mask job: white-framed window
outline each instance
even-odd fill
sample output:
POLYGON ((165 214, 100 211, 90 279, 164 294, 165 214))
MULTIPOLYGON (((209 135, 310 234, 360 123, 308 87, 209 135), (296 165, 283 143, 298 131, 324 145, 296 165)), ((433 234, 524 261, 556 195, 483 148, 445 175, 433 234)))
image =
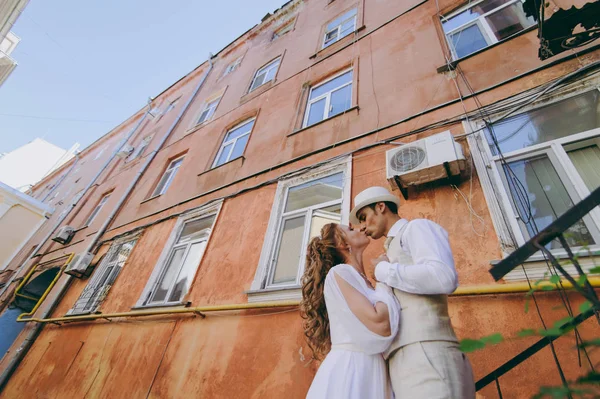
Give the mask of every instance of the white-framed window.
POLYGON ((224 77, 225 76, 235 71, 240 65, 242 61, 243 57, 239 57, 233 61, 225 68, 222 76, 224 77))
POLYGON ((181 304, 190 287, 200 263, 222 202, 191 212, 180 217, 163 251, 146 287, 136 305, 138 307, 168 306, 181 304))
POLYGON ((249 295, 249 301, 258 301, 266 299, 288 299, 299 297, 300 281, 305 265, 306 248, 310 239, 319 235, 322 227, 328 223, 348 223, 350 203, 350 185, 351 159, 347 158, 324 166, 312 172, 279 182, 264 243, 260 261, 249 295))
POLYGON ((356 30, 357 10, 358 9, 354 8, 339 16, 327 24, 322 44, 322 48, 325 48, 341 39, 342 38, 352 33, 356 30))
POLYGON ((202 111, 197 121, 197 125, 205 122, 211 119, 212 119, 213 116, 219 103, 220 103, 221 97, 212 100, 205 103, 202 111))
MULTIPOLYGON (((501 242, 514 241, 513 245, 502 245, 507 253, 522 245, 530 238, 600 186, 600 89, 589 89, 572 93, 567 96, 556 97, 531 107, 516 115, 511 116, 487 127, 481 122, 469 128, 477 132, 469 137, 469 144, 473 150, 473 157, 501 242)), ((564 233, 574 252, 600 249, 600 211, 596 208, 564 233)), ((558 258, 565 254, 559 243, 553 242, 547 245, 558 258)), ((531 259, 543 258, 538 254, 531 259)), ((531 278, 541 278, 538 274, 531 278)))
POLYGON ((235 126, 228 131, 225 136, 222 144, 218 152, 213 165, 213 168, 231 161, 242 156, 246 146, 256 118, 252 118, 235 126))
POLYGON ((453 55, 453 59, 458 59, 503 40, 519 32, 536 24, 532 17, 527 17, 523 10, 524 0, 482 0, 472 2, 452 13, 441 18, 442 26, 453 55))
POLYGON ((254 90, 262 85, 267 83, 273 80, 277 73, 280 63, 281 57, 277 58, 266 65, 260 68, 255 74, 250 87, 249 92, 254 90))
POLYGON ((130 236, 120 239, 112 244, 108 251, 93 274, 90 280, 73 306, 67 313, 67 315, 80 314, 87 314, 95 312, 103 301, 130 255, 141 233, 139 233, 134 236, 130 236))
POLYGON ((352 100, 352 92, 353 70, 351 69, 338 74, 311 88, 309 93, 307 106, 303 123, 303 127, 309 126, 343 112, 351 108, 352 100))
POLYGON ((106 193, 108 194, 104 194, 92 212, 88 217, 84 225, 85 226, 90 226, 93 221, 98 214, 111 196, 111 193, 106 193))
POLYGON ((145 137, 144 138, 139 144, 132 154, 131 157, 132 160, 137 158, 141 156, 151 141, 154 135, 150 135, 145 137))
POLYGON ((294 21, 293 20, 286 23, 281 27, 274 32, 272 37, 272 41, 274 41, 288 33, 292 30, 294 25, 293 23, 294 21))
POLYGON ((163 195, 165 193, 172 182, 183 161, 184 155, 171 161, 162 176, 154 190, 151 196, 152 197, 163 195))

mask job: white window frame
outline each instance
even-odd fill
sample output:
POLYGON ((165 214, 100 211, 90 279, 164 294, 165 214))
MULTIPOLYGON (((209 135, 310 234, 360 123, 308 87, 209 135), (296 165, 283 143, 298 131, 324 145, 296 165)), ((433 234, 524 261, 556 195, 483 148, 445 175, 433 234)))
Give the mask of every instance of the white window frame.
MULTIPOLYGON (((213 162, 212 169, 225 164, 233 160, 230 158, 233 151, 238 140, 244 137, 249 136, 254 128, 254 123, 251 129, 247 132, 239 136, 229 140, 225 141, 226 137, 230 132, 239 128, 245 125, 256 121, 256 117, 252 117, 242 122, 227 130, 224 136, 223 141, 215 158, 213 162), (231 144, 231 147, 229 153, 225 162, 218 164, 217 163, 224 149, 231 144)), ((246 146, 247 148, 248 143, 247 141, 246 146)), ((245 147, 243 151, 245 153, 245 147)))
MULTIPOLYGON (((513 207, 511 198, 504 182, 503 172, 498 164, 500 157, 493 154, 484 131, 485 124, 482 120, 463 122, 473 160, 492 219, 493 224, 499 239, 502 252, 505 257, 529 240, 523 232, 518 220, 518 216, 513 207)), ((546 152, 574 204, 589 195, 590 191, 582 180, 563 147, 569 143, 596 138, 600 138, 600 128, 575 134, 502 154, 508 162, 531 158, 546 152)), ((600 90, 600 78, 596 83, 579 85, 574 88, 568 88, 549 99, 543 99, 523 108, 511 116, 517 115, 594 90, 600 90)), ((544 255, 539 252, 527 261, 527 277, 521 268, 516 268, 503 278, 508 281, 522 281, 528 277, 533 280, 543 278, 547 271, 544 255)), ((593 252, 600 250, 600 241, 598 237, 600 226, 600 209, 596 208, 587 215, 586 225, 597 243, 588 249, 593 252)), ((592 258, 586 259, 582 251, 580 262, 585 271, 594 266, 592 258)), ((555 257, 564 258, 568 254, 561 248, 551 250, 555 257)), ((570 272, 577 272, 571 264, 564 268, 570 272)), ((492 122, 498 115, 492 115, 492 122)))
POLYGON ((277 73, 281 63, 282 58, 283 57, 279 56, 262 67, 257 70, 251 82, 250 87, 248 91, 249 93, 266 84, 276 79, 277 73), (275 72, 271 80, 265 81, 263 80, 258 86, 254 86, 258 78, 262 76, 264 80, 269 73, 269 72, 275 68, 275 72))
MULTIPOLYGON (((454 60, 461 58, 457 55, 450 36, 474 25, 478 25, 483 37, 487 43, 487 46, 473 52, 462 57, 467 57, 475 52, 480 51, 494 44, 508 39, 497 40, 493 30, 487 21, 486 17, 514 4, 518 2, 524 3, 526 0, 512 0, 486 13, 447 32, 444 31, 446 39, 454 60)), ((453 17, 487 0, 478 0, 480 1, 471 2, 451 13, 442 17, 442 23, 445 19, 447 21, 453 17)))
POLYGON ((229 64, 225 69, 223 73, 222 77, 224 77, 232 73, 238 68, 242 61, 243 57, 244 56, 240 56, 229 64))
MULTIPOLYGON (((320 208, 337 204, 341 204, 341 224, 348 224, 351 198, 351 185, 352 157, 350 156, 322 166, 308 173, 297 175, 286 180, 282 180, 278 184, 258 267, 250 289, 247 293, 249 302, 255 302, 281 300, 292 300, 301 298, 301 290, 300 279, 304 271, 305 248, 302 248, 301 256, 302 262, 298 269, 296 282, 283 284, 272 285, 268 284, 274 271, 273 260, 278 248, 280 237, 280 232, 285 218, 305 213, 311 217, 313 208, 320 208), (344 181, 342 192, 342 199, 320 204, 316 206, 305 208, 301 210, 284 213, 289 190, 304 183, 325 177, 342 172, 344 181)), ((303 242, 307 242, 308 228, 306 223, 303 242)))
POLYGON ((150 198, 153 198, 165 194, 173 180, 174 180, 175 176, 183 163, 183 159, 185 158, 185 154, 181 156, 174 159, 169 162, 169 166, 167 168, 161 176, 156 185, 154 189, 150 198), (167 173, 170 173, 170 175, 165 183, 159 191, 160 184, 162 180, 167 173), (173 165, 178 162, 180 162, 176 165, 173 165))
MULTIPOLYGON (((321 48, 323 49, 335 43, 344 37, 345 37, 356 31, 357 20, 358 14, 358 10, 355 6, 355 13, 353 16, 346 19, 340 22, 340 24, 330 30, 326 30, 323 37, 321 48), (347 22, 353 18, 353 28, 351 32, 341 37, 341 27, 347 22), (335 40, 331 41, 328 41, 327 38, 329 34, 335 32, 335 40)), ((339 15, 341 16, 346 13, 346 12, 351 10, 350 9, 345 12, 339 15)), ((330 20, 332 21, 336 19, 337 17, 330 20)))
POLYGON ((92 212, 88 217, 85 222, 84 227, 90 226, 93 221, 100 212, 103 207, 111 196, 112 192, 109 192, 104 194, 99 201, 92 212))
POLYGON ((220 103, 222 96, 206 101, 196 123, 198 125, 206 122, 211 120, 215 113, 217 108, 220 103), (206 115, 203 119, 203 116, 206 112, 206 115))
MULTIPOLYGON (((308 125, 309 114, 311 107, 311 105, 325 98, 326 100, 324 110, 323 118, 318 122, 313 123, 313 125, 334 116, 341 114, 342 112, 334 115, 330 115, 331 109, 331 94, 335 91, 337 91, 349 85, 352 86, 354 81, 354 68, 349 68, 339 73, 338 73, 310 88, 302 127, 304 128, 312 125, 308 125), (351 71, 352 75, 350 81, 332 89, 318 97, 310 99, 312 92, 316 89, 334 79, 351 71)), ((353 96, 353 86, 351 92, 351 99, 350 108, 352 108, 353 96)))
MULTIPOLYGON (((192 283, 199 268, 208 246, 222 207, 222 201, 218 201, 187 212, 179 217, 164 247, 153 271, 140 297, 136 303, 134 308, 143 308, 167 306, 177 306, 183 304, 191 286, 182 297, 182 301, 172 302, 165 301, 160 303, 146 303, 154 292, 163 274, 179 237, 186 223, 196 220, 210 217, 214 217, 212 225, 201 237, 187 243, 188 251, 191 244, 202 241, 206 241, 206 247, 202 254, 190 283, 192 283)), ((165 298, 169 299, 170 291, 165 298)))
POLYGON ((118 266, 119 261, 108 262, 116 250, 119 251, 122 245, 129 242, 134 241, 132 253, 142 233, 141 231, 134 234, 126 236, 114 241, 100 262, 86 286, 72 307, 65 315, 80 315, 94 313, 100 307, 112 285, 106 283, 112 280, 113 284, 120 273, 127 263, 131 254, 124 260, 121 266, 118 266), (91 301, 97 301, 96 304, 88 309, 86 308, 91 301), (106 275, 107 269, 112 266, 114 268, 106 275), (77 311, 76 307, 83 305, 83 309, 77 311), (94 294, 87 299, 83 299, 92 292, 94 294))

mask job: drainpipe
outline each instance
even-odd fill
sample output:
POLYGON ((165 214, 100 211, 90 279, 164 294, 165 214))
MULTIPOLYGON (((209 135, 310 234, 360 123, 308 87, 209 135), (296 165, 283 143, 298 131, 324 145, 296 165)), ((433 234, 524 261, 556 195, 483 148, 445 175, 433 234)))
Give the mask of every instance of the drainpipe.
MULTIPOLYGON (((133 190, 137 183, 159 151, 160 151, 179 123, 181 119, 200 90, 213 67, 212 59, 213 57, 211 53, 208 60, 209 67, 200 80, 194 91, 167 132, 163 137, 153 152, 146 157, 146 160, 129 185, 110 215, 103 224, 96 234, 94 238, 86 247, 82 252, 91 252, 110 224, 114 219, 133 190)), ((44 325, 39 323, 31 328, 26 337, 0 376, 0 392, 2 391, 8 380, 26 354, 44 325)), ((43 319, 48 317, 54 310, 72 282, 73 278, 70 274, 60 288, 52 304, 39 316, 43 319)), ((112 159, 123 145, 120 145, 111 158, 112 159)), ((148 114, 148 110, 142 119, 148 114)), ((95 179, 101 174, 99 173, 95 179)))
MULTIPOLYGON (((87 192, 95 183, 100 176, 116 156, 116 155, 123 146, 133 135, 138 129, 147 116, 147 111, 134 128, 130 131, 128 135, 121 140, 107 161, 102 166, 93 178, 83 190, 83 194, 75 201, 70 204, 70 208, 66 209, 46 235, 31 254, 13 274, 10 280, 5 285, 0 294, 0 299, 2 297, 16 278, 26 266, 29 262, 46 243, 56 230, 63 222, 77 205, 87 192)), ((57 188, 72 170, 79 159, 79 155, 77 155, 73 164, 69 170, 65 175, 46 196, 44 200, 47 198, 49 194, 57 188)))

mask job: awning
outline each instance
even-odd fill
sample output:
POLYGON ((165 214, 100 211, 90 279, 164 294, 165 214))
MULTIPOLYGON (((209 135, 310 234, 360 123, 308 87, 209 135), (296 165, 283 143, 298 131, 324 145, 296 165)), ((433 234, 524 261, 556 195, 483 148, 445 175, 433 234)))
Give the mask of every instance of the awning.
POLYGON ((586 45, 600 37, 600 0, 587 1, 583 0, 525 0, 523 8, 527 16, 532 16, 538 23, 538 36, 540 40, 539 58, 543 60, 557 55, 565 51, 586 45))

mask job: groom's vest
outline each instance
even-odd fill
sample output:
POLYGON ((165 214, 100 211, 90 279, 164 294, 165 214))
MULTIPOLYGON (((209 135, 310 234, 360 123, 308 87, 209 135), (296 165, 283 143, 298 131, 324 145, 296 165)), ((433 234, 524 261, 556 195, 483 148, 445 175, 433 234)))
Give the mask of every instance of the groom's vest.
MULTIPOLYGON (((448 310, 447 295, 421 295, 404 292, 397 289, 392 289, 401 306, 399 333, 386 353, 386 358, 396 350, 406 345, 422 341, 458 341, 450 321, 448 310)), ((402 236, 407 225, 392 240, 387 251, 387 255, 391 263, 414 264, 412 257, 402 249, 401 242, 402 236)))

